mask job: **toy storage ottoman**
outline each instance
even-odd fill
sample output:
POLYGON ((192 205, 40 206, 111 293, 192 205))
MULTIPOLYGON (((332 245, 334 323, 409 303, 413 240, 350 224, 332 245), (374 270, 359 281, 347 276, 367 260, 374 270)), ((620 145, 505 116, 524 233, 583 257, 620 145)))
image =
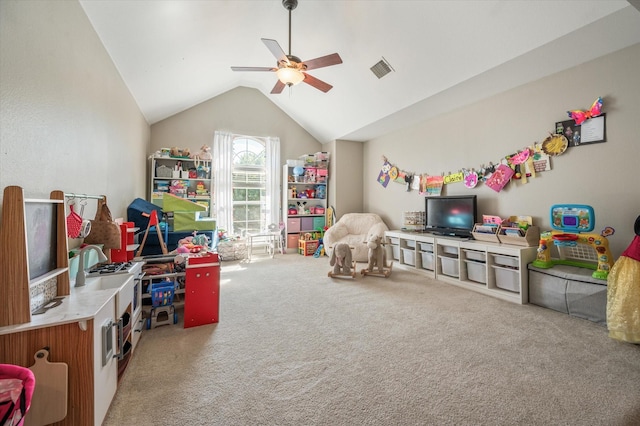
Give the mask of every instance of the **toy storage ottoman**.
POLYGON ((607 281, 598 279, 592 277, 593 270, 586 268, 564 265, 557 265, 548 269, 539 268, 529 264, 529 278, 528 282, 529 292, 529 303, 555 310, 580 318, 589 320, 606 327, 606 317, 607 281))

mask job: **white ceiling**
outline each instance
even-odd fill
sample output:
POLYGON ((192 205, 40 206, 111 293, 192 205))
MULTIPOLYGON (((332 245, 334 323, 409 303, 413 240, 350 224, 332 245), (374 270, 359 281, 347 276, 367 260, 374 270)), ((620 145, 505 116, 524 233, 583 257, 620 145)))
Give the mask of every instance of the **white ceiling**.
POLYGON ((640 12, 624 0, 441 0, 384 1, 380 0, 301 0, 292 14, 292 54, 306 60, 338 52, 344 64, 308 71, 313 76, 334 85, 327 94, 303 83, 274 96, 269 93, 277 80, 274 72, 232 72, 230 66, 276 66, 276 60, 260 39, 273 38, 288 53, 288 13, 279 0, 80 0, 82 6, 145 117, 152 124, 239 86, 255 87, 323 144, 336 139, 366 140, 603 55, 640 42, 640 12), (369 69, 382 58, 386 58, 395 71, 379 80, 369 69))

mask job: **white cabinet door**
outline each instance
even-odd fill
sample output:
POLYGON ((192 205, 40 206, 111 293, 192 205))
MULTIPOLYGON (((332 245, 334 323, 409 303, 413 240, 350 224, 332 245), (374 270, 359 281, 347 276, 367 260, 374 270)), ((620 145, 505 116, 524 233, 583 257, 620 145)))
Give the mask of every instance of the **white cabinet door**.
POLYGON ((94 425, 101 425, 117 389, 117 361, 113 356, 117 350, 117 327, 111 326, 115 321, 116 304, 114 296, 104 305, 94 318, 94 340, 93 348, 94 358, 94 425), (108 352, 108 348, 112 349, 112 354, 106 359, 103 366, 103 349, 108 352), (103 341, 104 332, 108 335, 107 341, 103 341), (106 331, 110 328, 110 332, 106 331))

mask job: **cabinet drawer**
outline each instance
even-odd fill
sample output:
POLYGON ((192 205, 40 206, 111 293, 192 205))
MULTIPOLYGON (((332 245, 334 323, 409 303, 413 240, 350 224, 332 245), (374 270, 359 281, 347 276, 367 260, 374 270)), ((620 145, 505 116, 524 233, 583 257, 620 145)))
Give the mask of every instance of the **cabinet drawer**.
POLYGON ((299 218, 290 218, 288 219, 287 220, 287 231, 288 233, 295 232, 300 232, 301 228, 301 219, 299 218))

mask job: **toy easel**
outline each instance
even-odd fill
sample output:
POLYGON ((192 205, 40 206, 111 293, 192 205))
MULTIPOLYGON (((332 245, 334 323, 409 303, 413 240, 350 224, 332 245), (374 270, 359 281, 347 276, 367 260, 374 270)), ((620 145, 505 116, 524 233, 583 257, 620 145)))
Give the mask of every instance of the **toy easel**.
POLYGON ((155 226, 157 233, 160 246, 164 255, 169 254, 161 232, 158 219, 156 210, 152 210, 150 214, 142 213, 142 215, 149 218, 149 222, 145 232, 144 236, 137 253, 136 252, 136 257, 141 257, 143 249, 151 226, 155 226))
POLYGON ((542 235, 536 258, 532 264, 537 267, 547 269, 559 264, 569 265, 595 269, 592 275, 594 278, 606 280, 610 269, 613 265, 613 259, 609 250, 607 238, 598 234, 588 233, 594 229, 595 221, 595 216, 593 208, 587 205, 569 204, 565 205, 552 205, 550 212, 553 231, 548 232, 542 235), (550 249, 552 241, 557 247, 561 259, 551 259, 550 249))

